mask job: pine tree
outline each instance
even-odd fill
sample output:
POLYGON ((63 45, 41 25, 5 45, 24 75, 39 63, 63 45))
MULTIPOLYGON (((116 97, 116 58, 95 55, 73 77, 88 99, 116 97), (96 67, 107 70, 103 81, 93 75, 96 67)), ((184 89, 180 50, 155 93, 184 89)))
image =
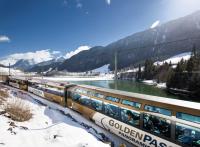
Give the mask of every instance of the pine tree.
POLYGON ((139 82, 142 78, 142 76, 141 65, 139 64, 138 70, 136 78, 139 82))
POLYGON ((147 59, 145 62, 144 73, 144 79, 149 80, 153 79, 153 75, 156 73, 154 73, 155 71, 155 67, 152 60, 151 59, 147 59))
POLYGON ((194 44, 192 48, 192 52, 191 56, 195 58, 197 57, 196 45, 194 44))

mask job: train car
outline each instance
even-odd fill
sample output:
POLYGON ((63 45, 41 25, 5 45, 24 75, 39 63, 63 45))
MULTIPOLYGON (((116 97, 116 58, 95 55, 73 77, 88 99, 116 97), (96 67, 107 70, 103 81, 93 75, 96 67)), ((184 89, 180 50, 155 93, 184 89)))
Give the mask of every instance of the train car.
POLYGON ((27 80, 20 79, 24 82, 19 82, 21 80, 15 78, 10 78, 9 84, 17 88, 24 86, 22 85, 28 85, 28 91, 42 97, 60 104, 61 105, 68 107, 78 112, 87 118, 95 122, 96 124, 129 142, 137 146, 146 147, 200 147, 200 104, 198 103, 179 100, 166 98, 133 93, 116 90, 113 90, 91 86, 81 85, 64 84, 60 83, 36 80, 29 80, 28 84, 24 84, 27 80))
POLYGON ((8 78, 8 85, 9 85, 16 88, 27 91, 28 89, 28 78, 24 77, 20 77, 10 76, 8 78))
POLYGON ((34 80, 29 80, 28 85, 28 91, 36 95, 44 98, 59 104, 63 106, 66 106, 67 104, 67 88, 73 85, 69 84, 65 84, 53 82, 34 80))
POLYGON ((91 86, 79 85, 80 86, 75 86, 68 89, 68 97, 67 99, 69 107, 85 116, 87 118, 93 121, 98 125, 122 138, 131 143, 137 146, 146 147, 182 147, 180 146, 189 147, 200 147, 200 104, 198 103, 160 97, 146 95, 127 92, 116 90, 112 90, 103 88, 99 88, 91 86))

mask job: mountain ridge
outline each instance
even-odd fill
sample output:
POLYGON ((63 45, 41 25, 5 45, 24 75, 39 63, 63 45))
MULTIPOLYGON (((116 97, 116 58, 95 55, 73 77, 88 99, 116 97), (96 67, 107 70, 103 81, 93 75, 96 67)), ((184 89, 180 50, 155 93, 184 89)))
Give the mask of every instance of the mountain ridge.
POLYGON ((164 60, 172 56, 185 52, 190 52, 194 43, 199 51, 200 44, 198 40, 195 40, 195 38, 200 38, 200 11, 196 12, 181 18, 167 22, 152 29, 148 29, 141 32, 135 33, 112 43, 111 43, 106 46, 100 48, 102 49, 95 52, 93 47, 88 52, 80 53, 76 55, 71 58, 66 60, 60 65, 58 67, 59 70, 66 70, 72 72, 79 72, 91 70, 94 68, 97 68, 110 63, 110 69, 113 70, 114 68, 114 54, 117 50, 118 54, 118 69, 124 68, 130 66, 136 66, 139 64, 143 64, 145 60, 150 58, 154 61, 160 60, 164 60))

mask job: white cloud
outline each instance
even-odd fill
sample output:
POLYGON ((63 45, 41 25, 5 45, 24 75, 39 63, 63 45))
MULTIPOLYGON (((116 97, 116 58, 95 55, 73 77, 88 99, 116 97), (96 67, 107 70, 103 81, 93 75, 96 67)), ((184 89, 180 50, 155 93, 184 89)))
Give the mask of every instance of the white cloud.
POLYGON ((111 0, 106 0, 106 2, 109 6, 111 4, 111 0))
POLYGON ((67 6, 68 5, 68 1, 66 0, 64 0, 63 3, 64 6, 67 6))
POLYGON ((0 42, 10 42, 10 38, 9 37, 4 35, 0 35, 0 42))
POLYGON ((76 0, 76 7, 78 8, 82 8, 83 7, 83 3, 82 5, 81 0, 76 0))
POLYGON ((169 19, 174 19, 185 16, 186 15, 190 14, 196 11, 199 11, 200 9, 200 0, 163 0, 164 2, 164 7, 163 12, 165 12, 166 17, 171 18, 169 19))
POLYGON ((92 47, 86 46, 81 46, 77 48, 77 49, 66 54, 65 57, 66 58, 68 59, 82 51, 87 50, 88 50, 92 47))
POLYGON ((78 8, 82 8, 83 4, 82 6, 82 3, 78 2, 76 6, 78 8))
POLYGON ((35 64, 45 61, 46 61, 50 60, 54 58, 55 54, 57 55, 58 53, 58 51, 54 51, 52 52, 48 49, 44 50, 41 50, 33 52, 22 53, 18 53, 12 54, 8 56, 4 57, 0 59, 0 63, 4 65, 9 65, 9 63, 12 65, 16 63, 17 61, 22 59, 27 60, 29 60, 30 63, 35 64))
POLYGON ((160 21, 158 20, 156 21, 152 24, 150 28, 152 29, 156 27, 160 24, 160 21))

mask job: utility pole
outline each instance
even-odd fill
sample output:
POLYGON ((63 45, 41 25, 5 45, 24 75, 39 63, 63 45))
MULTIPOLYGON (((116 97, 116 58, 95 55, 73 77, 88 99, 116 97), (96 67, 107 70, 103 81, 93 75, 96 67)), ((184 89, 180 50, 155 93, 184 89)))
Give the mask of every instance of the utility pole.
POLYGON ((114 76, 115 80, 119 79, 117 77, 117 50, 115 53, 115 78, 114 76))
POLYGON ((9 65, 9 76, 11 76, 10 69, 10 62, 9 65))

